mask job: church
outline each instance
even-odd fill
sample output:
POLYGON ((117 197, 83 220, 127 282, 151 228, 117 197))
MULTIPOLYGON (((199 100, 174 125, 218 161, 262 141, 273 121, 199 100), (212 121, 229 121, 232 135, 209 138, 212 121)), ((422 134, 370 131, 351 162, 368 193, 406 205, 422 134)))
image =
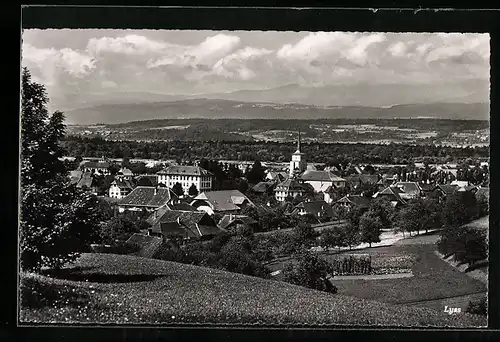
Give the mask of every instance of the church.
POLYGON ((328 190, 345 187, 346 183, 346 180, 332 173, 331 171, 317 170, 313 167, 310 170, 307 165, 306 156, 301 150, 301 135, 299 130, 298 134, 297 149, 293 154, 289 166, 289 171, 288 178, 276 186, 275 191, 275 197, 277 201, 284 202, 289 197, 303 196, 306 192, 305 184, 311 185, 315 192, 320 193, 328 190))

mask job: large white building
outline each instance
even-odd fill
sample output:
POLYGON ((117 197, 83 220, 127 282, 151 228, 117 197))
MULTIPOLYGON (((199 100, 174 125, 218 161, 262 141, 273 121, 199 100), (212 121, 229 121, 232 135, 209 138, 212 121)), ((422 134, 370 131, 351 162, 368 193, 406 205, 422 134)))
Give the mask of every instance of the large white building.
POLYGON ((180 183, 183 189, 185 194, 188 194, 189 188, 194 184, 199 193, 206 191, 211 191, 214 176, 208 171, 198 166, 186 166, 176 165, 174 166, 170 166, 162 170, 157 173, 157 180, 158 184, 165 184, 168 188, 172 188, 176 183, 180 183))

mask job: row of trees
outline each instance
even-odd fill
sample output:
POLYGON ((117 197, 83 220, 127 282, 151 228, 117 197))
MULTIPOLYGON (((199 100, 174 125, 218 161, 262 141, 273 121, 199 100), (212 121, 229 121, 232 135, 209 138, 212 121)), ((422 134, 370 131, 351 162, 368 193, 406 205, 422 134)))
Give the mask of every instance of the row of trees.
MULTIPOLYGON (((143 142, 145 141, 115 141, 107 140, 97 137, 91 138, 71 136, 64 139, 63 144, 67 155, 72 156, 123 158, 123 150, 129 151, 127 157, 132 158, 186 160, 194 160, 204 158, 218 160, 222 159, 233 160, 252 161, 257 160, 273 162, 287 162, 295 150, 295 144, 275 142, 237 141, 206 141, 188 140, 143 142)), ((367 163, 374 164, 405 164, 418 161, 425 157, 430 157, 439 162, 450 162, 470 158, 489 158, 489 149, 485 147, 463 148, 430 145, 416 145, 394 144, 387 145, 365 144, 332 144, 311 142, 303 144, 303 150, 308 156, 308 160, 315 163, 327 163, 347 162, 351 164, 367 163)))

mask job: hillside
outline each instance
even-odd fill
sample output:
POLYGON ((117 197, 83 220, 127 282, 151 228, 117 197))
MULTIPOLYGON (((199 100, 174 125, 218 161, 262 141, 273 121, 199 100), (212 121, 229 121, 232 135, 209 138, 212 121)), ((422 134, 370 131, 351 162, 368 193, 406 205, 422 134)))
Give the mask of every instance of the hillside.
POLYGON ((49 298, 50 302, 37 308, 27 308, 21 304, 20 321, 26 323, 38 322, 69 323, 79 322, 94 323, 158 323, 170 325, 203 323, 236 324, 258 324, 277 325, 281 324, 336 325, 433 326, 466 327, 485 325, 484 318, 466 314, 452 316, 440 311, 387 304, 340 295, 333 295, 277 281, 263 279, 212 269, 163 261, 135 257, 106 254, 84 254, 71 269, 66 269, 61 280, 30 274, 22 276, 22 283, 29 285, 25 295, 33 296, 44 291, 44 298, 49 298))
POLYGON ((127 104, 119 103, 102 105, 72 110, 65 112, 68 124, 85 124, 102 123, 109 124, 158 119, 186 119, 193 118, 216 119, 228 118, 243 119, 302 119, 369 118, 373 119, 394 118, 416 118, 469 119, 489 120, 489 103, 444 103, 401 105, 397 105, 389 107, 366 107, 356 106, 334 107, 319 107, 304 105, 284 105, 268 103, 260 103, 207 99, 193 99, 187 100, 164 102, 150 102, 127 104))

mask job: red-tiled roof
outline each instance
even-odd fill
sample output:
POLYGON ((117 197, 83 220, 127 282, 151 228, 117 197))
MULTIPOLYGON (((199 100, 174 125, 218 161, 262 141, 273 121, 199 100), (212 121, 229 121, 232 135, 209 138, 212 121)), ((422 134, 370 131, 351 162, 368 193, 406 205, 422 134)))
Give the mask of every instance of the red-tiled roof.
POLYGON ((129 206, 141 206, 157 208, 165 205, 175 196, 170 189, 161 187, 153 187, 137 186, 132 192, 122 199, 119 203, 120 205, 129 206))
POLYGON ((165 235, 179 235, 187 237, 199 237, 205 235, 211 235, 221 233, 222 231, 216 224, 210 216, 204 212, 193 211, 164 210, 162 215, 152 228, 153 232, 161 233, 165 235))
POLYGON ((303 181, 314 181, 331 182, 329 181, 340 182, 345 181, 345 179, 341 178, 329 171, 306 170, 300 177, 303 181))
POLYGON ((238 210, 242 204, 246 201, 248 204, 253 205, 249 198, 239 191, 237 190, 222 190, 220 191, 210 191, 204 192, 195 197, 194 201, 192 203, 193 206, 198 207, 202 202, 208 203, 213 210, 218 211, 225 211, 238 210))

